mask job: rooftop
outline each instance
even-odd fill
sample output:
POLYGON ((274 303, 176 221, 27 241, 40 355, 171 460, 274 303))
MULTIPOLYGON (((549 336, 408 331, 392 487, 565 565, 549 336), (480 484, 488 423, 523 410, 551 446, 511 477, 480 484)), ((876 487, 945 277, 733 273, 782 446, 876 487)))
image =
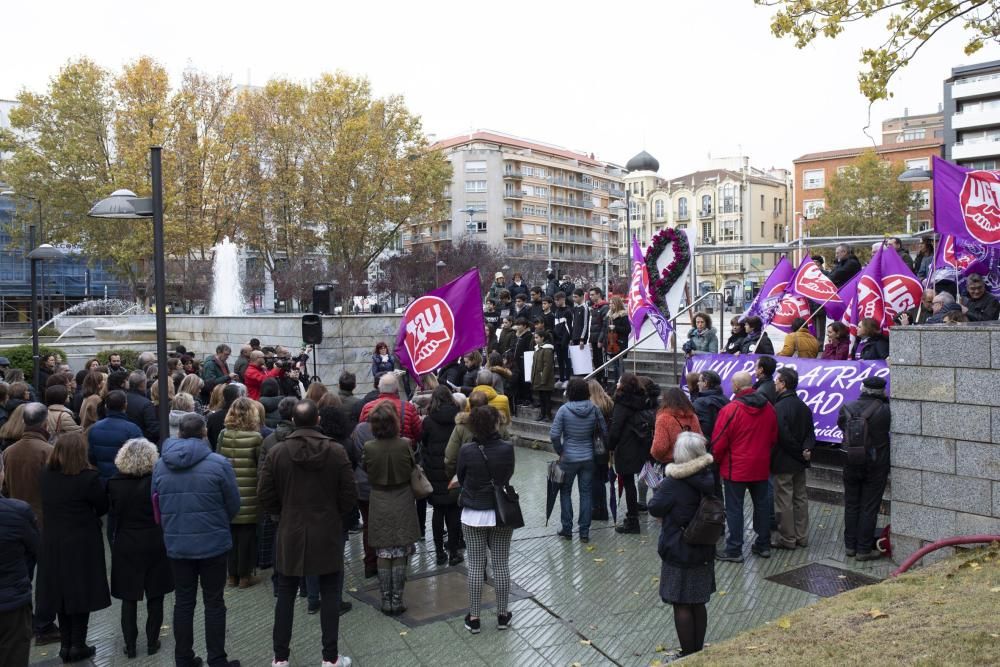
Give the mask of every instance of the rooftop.
POLYGON ((873 150, 878 154, 892 153, 924 148, 930 149, 943 146, 943 140, 939 138, 899 142, 894 143, 832 150, 805 154, 793 160, 793 163, 807 162, 840 158, 855 157, 866 151, 873 150))
POLYGON ((536 152, 570 160, 575 160, 587 166, 603 168, 615 165, 596 160, 594 156, 545 143, 487 130, 478 130, 472 133, 441 140, 432 144, 431 149, 444 150, 476 142, 494 143, 501 147, 510 147, 529 150, 536 152))

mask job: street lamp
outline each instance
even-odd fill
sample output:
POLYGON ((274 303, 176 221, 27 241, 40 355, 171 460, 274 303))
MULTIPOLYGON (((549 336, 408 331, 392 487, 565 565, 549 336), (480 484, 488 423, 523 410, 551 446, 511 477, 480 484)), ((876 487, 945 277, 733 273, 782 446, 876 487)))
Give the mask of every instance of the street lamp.
POLYGON ((162 183, 161 146, 151 146, 150 151, 152 198, 140 198, 128 190, 118 190, 94 205, 88 213, 88 217, 114 219, 139 219, 152 218, 153 223, 154 287, 156 308, 155 314, 159 402, 158 411, 161 445, 169 436, 169 413, 167 355, 164 239, 163 220, 163 188, 162 183))
MULTIPOLYGON (((933 174, 929 169, 917 168, 913 168, 903 171, 897 178, 897 182, 910 183, 919 183, 933 180, 933 174)), ((911 234, 911 215, 907 212, 906 225, 906 231, 907 235, 911 234)))
MULTIPOLYGON (((40 367, 39 344, 38 315, 37 262, 63 258, 64 254, 61 250, 48 244, 42 244, 26 255, 30 262, 31 294, 31 309, 33 372, 33 385, 40 396, 44 394, 45 388, 40 386, 40 367)), ((30 231, 30 244, 34 247, 34 227, 30 231)))
POLYGON ((476 226, 473 220, 473 215, 478 211, 470 206, 469 207, 460 211, 468 216, 468 220, 466 226, 467 234, 472 235, 475 231, 476 226))
POLYGON ((435 283, 437 288, 439 285, 439 273, 440 269, 446 266, 446 263, 442 260, 438 260, 435 265, 435 283))

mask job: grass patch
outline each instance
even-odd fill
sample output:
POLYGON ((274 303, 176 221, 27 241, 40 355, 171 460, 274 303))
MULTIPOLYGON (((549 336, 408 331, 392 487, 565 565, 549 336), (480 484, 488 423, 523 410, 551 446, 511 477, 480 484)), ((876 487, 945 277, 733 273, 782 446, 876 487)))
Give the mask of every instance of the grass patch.
POLYGON ((1000 653, 1000 545, 996 543, 988 547, 962 552, 945 561, 878 584, 857 589, 824 600, 708 648, 684 661, 683 665, 720 665, 802 664, 811 667, 884 664, 929 665, 975 665, 996 664, 1000 653))

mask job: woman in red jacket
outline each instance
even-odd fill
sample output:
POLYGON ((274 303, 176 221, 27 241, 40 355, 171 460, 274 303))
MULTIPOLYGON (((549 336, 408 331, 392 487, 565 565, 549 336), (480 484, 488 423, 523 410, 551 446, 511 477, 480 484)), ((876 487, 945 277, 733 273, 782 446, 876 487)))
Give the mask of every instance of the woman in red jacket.
POLYGON ((651 451, 653 458, 662 463, 673 463, 673 449, 678 436, 684 432, 692 432, 701 434, 701 428, 693 407, 687 396, 681 389, 672 387, 663 392, 656 420, 651 451))

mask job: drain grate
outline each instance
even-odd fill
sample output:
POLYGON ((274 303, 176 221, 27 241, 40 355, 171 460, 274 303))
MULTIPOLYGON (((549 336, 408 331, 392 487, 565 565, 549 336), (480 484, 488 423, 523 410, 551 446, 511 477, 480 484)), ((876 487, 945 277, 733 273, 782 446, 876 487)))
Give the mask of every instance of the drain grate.
POLYGON ((855 572, 817 563, 810 564, 765 578, 769 581, 788 586, 823 597, 830 597, 863 586, 877 583, 881 580, 855 572))
MULTIPOLYGON (((467 569, 463 566, 457 566, 409 577, 405 586, 404 603, 408 611, 395 618, 409 627, 417 627, 438 621, 465 615, 468 611, 467 582, 467 569)), ((377 583, 350 593, 355 599, 381 610, 380 590, 377 583)), ((491 579, 484 582, 482 589, 482 608, 495 608, 495 592, 491 579)), ((532 597, 530 593, 519 587, 512 580, 509 602, 532 597)))

